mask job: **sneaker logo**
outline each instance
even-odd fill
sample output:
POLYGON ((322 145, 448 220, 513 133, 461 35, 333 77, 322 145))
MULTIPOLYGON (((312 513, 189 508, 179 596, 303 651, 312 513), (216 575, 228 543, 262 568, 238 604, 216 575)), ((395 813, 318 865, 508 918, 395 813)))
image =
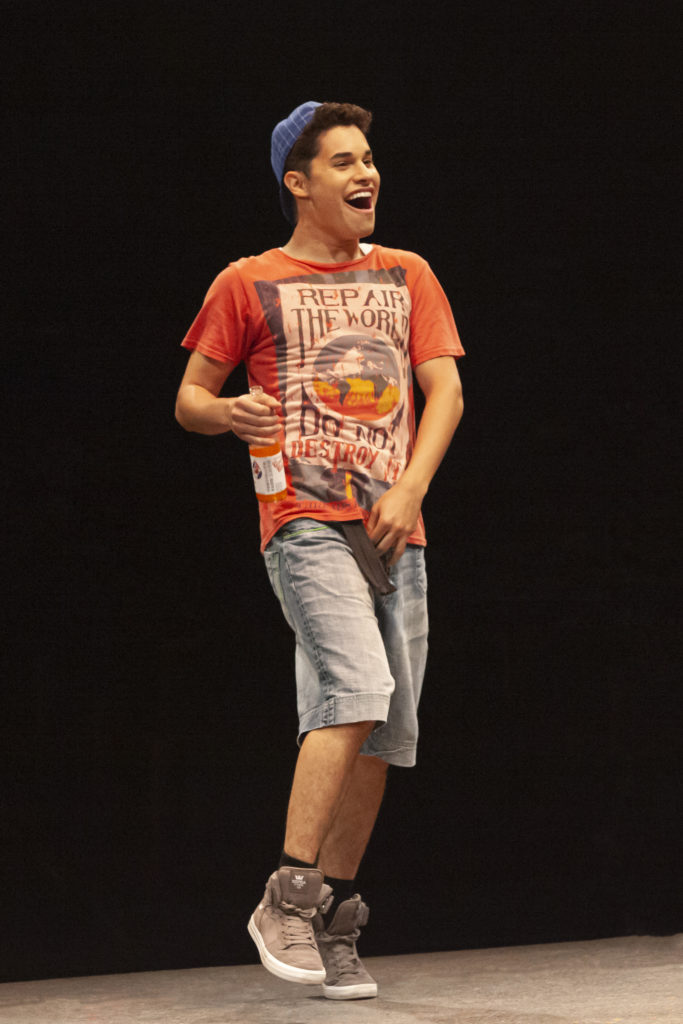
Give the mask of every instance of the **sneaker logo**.
POLYGON ((299 890, 303 889, 306 885, 306 879, 304 875, 300 874, 294 874, 291 879, 291 885, 299 890))

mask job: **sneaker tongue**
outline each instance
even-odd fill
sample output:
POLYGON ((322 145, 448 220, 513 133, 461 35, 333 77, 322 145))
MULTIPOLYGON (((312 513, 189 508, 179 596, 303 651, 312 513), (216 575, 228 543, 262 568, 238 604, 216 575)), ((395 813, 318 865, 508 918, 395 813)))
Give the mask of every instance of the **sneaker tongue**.
POLYGON ((278 870, 282 901, 292 904, 302 909, 317 907, 320 901, 323 878, 322 871, 315 868, 307 868, 303 869, 285 866, 278 870))
POLYGON ((327 933, 331 935, 349 935, 357 928, 358 922, 360 903, 357 898, 342 902, 338 907, 331 922, 326 927, 327 933))

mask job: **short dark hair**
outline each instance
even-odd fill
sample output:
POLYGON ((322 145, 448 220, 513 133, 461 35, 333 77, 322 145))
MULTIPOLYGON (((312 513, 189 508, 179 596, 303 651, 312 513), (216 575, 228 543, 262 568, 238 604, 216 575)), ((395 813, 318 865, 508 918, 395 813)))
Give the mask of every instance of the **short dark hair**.
MULTIPOLYGON (((322 134, 333 127, 355 125, 367 136, 372 120, 372 113, 362 107, 348 103, 338 103, 326 102, 317 107, 310 122, 305 127, 292 148, 285 162, 283 176, 290 171, 300 171, 309 177, 311 163, 319 151, 319 139, 322 134)), ((297 216, 296 200, 285 184, 282 189, 290 223, 296 224, 297 216)))

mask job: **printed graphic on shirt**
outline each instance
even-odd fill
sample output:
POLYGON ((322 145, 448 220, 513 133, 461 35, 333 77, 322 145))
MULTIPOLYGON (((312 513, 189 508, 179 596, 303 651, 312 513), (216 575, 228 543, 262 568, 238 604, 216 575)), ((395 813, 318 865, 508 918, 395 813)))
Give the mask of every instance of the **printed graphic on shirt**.
POLYGON ((412 378, 409 354, 410 297, 402 267, 388 269, 355 271, 301 276, 255 285, 275 345, 279 388, 282 400, 288 475, 298 501, 330 503, 345 509, 350 501, 368 510, 383 492, 398 479, 411 453, 410 409, 412 378))

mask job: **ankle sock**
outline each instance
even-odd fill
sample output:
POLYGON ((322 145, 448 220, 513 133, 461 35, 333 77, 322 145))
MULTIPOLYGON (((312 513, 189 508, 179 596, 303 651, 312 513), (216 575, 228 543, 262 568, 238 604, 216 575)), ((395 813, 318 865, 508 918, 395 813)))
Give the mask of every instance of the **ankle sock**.
POLYGON ((329 876, 325 876, 324 881, 333 888, 334 900, 333 906, 335 910, 341 902, 352 898, 355 893, 355 879, 339 879, 329 876))
POLYGON ((306 862, 298 859, 287 854, 283 848, 278 867, 289 866, 299 868, 312 868, 316 866, 315 863, 306 862))

